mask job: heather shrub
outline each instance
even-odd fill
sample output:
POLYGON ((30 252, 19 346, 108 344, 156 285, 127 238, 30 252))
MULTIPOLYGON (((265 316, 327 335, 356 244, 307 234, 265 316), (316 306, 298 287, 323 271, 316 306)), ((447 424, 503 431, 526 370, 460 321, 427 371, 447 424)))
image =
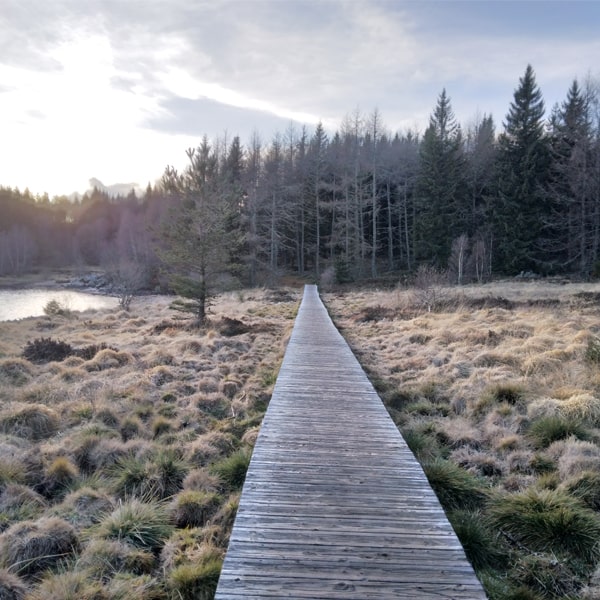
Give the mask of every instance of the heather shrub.
POLYGON ((0 569, 0 599, 5 600, 24 600, 27 592, 27 587, 24 581, 7 569, 0 569))
POLYGON ((42 405, 33 404, 29 405, 18 405, 10 409, 5 410, 0 415, 0 432, 7 433, 35 441, 50 437, 57 432, 60 423, 58 415, 52 410, 42 405))
POLYGON ((58 362, 62 361, 74 353, 72 346, 66 342, 42 337, 26 343, 22 353, 23 357, 33 363, 40 364, 54 361, 58 362))
POLYGON ((119 540, 129 543, 137 548, 157 551, 163 546, 165 541, 171 534, 173 527, 169 521, 167 512, 164 506, 156 502, 143 502, 136 499, 132 499, 123 503, 115 510, 103 518, 95 529, 97 536, 101 538, 119 540))
POLYGON ((584 506, 580 501, 562 490, 537 490, 532 488, 522 492, 495 496, 490 502, 487 513, 490 524, 507 534, 513 539, 533 552, 552 553, 558 556, 570 555, 572 558, 579 559, 590 565, 595 563, 600 557, 600 548, 597 542, 600 536, 600 516, 584 506))
POLYGON ((22 575, 32 575, 56 566, 66 559, 72 556, 79 548, 79 542, 75 529, 68 522, 56 517, 44 517, 36 521, 23 521, 13 525, 0 535, 0 565, 22 575))

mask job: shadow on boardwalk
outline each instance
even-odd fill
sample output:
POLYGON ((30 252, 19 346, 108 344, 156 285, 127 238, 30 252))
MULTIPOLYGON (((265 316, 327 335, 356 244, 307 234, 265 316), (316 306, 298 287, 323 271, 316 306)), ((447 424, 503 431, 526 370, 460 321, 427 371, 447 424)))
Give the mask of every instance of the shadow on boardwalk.
POLYGON ((307 286, 275 388, 253 453, 217 591, 216 599, 306 598, 315 599, 486 599, 485 593, 466 558, 465 554, 424 474, 351 351, 331 321, 314 286, 307 286))

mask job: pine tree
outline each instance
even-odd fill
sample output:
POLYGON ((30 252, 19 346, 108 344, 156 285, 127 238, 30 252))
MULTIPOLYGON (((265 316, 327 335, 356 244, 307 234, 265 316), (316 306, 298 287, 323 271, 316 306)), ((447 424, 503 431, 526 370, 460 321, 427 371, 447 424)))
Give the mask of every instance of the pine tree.
POLYGON ((541 91, 537 85, 532 67, 528 65, 524 75, 520 80, 504 124, 505 131, 499 136, 497 172, 498 192, 493 208, 495 257, 496 266, 503 272, 510 274, 532 269, 537 270, 541 263, 540 239, 544 220, 550 210, 544 192, 548 174, 548 141, 544 132, 544 115, 545 109, 541 91))
POLYGON ((233 271, 234 263, 232 257, 239 244, 238 232, 233 230, 237 206, 237 199, 226 170, 219 171, 219 160, 205 135, 199 148, 187 150, 190 163, 181 174, 171 167, 167 167, 161 182, 162 189, 173 200, 173 209, 163 228, 160 256, 172 289, 183 298, 172 303, 173 308, 194 314, 199 325, 205 322, 209 300, 216 290, 219 279, 224 273, 233 271))

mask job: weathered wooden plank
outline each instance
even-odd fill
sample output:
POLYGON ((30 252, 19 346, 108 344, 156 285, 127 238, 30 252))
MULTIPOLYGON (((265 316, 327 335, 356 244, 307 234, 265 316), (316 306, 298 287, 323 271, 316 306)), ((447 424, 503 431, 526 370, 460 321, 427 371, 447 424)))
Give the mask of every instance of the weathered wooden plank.
POLYGON ((333 325, 313 286, 307 286, 269 407, 262 424, 245 483, 216 595, 217 600, 282 598, 313 599, 431 599, 480 600, 486 597, 437 499, 423 473, 345 341, 333 325))

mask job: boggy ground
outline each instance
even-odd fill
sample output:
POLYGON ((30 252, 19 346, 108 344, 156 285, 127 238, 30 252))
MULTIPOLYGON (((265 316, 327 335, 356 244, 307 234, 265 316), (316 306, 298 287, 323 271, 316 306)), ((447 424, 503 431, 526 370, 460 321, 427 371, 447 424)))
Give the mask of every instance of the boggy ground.
POLYGON ((301 296, 301 290, 252 291, 219 296, 211 310, 209 326, 196 330, 188 318, 167 308, 171 300, 163 297, 137 297, 129 311, 70 313, 54 309, 52 316, 0 324, 0 599, 111 600, 212 598, 250 454, 272 390, 301 296), (65 359, 48 361, 43 355, 21 356, 28 343, 46 338, 71 346, 65 359))
POLYGON ((596 284, 565 285, 530 282, 510 282, 458 288, 332 293, 323 295, 331 314, 373 381, 403 435, 422 464, 492 600, 557 598, 600 599, 600 338, 600 286, 596 284))

